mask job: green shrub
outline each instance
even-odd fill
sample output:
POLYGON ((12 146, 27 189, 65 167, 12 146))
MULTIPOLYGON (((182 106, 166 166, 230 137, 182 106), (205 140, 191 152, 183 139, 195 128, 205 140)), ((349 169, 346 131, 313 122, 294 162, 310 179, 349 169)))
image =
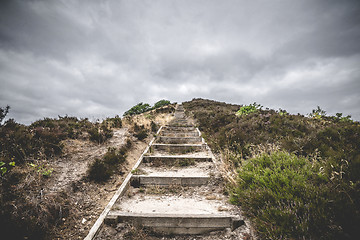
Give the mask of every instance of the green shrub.
POLYGON ((310 117, 316 119, 320 119, 326 116, 326 111, 322 110, 318 105, 316 110, 315 108, 314 110, 313 108, 312 113, 309 114, 310 117))
POLYGON ((285 152, 275 152, 270 155, 266 154, 256 158, 248 160, 239 170, 238 174, 237 183, 232 190, 231 197, 231 201, 236 204, 240 204, 247 215, 251 217, 259 234, 261 239, 346 239, 346 234, 343 234, 342 229, 348 227, 336 217, 335 212, 340 213, 339 207, 347 212, 348 216, 359 223, 359 217, 356 217, 356 212, 351 213, 347 211, 357 208, 350 201, 338 200, 339 194, 333 191, 334 185, 329 187, 329 177, 325 175, 322 171, 321 165, 316 162, 312 162, 305 158, 296 156, 285 152), (350 206, 343 207, 344 203, 350 204, 350 206))
POLYGON ((131 108, 122 115, 125 116, 131 116, 143 113, 148 111, 151 110, 151 106, 149 104, 145 103, 145 104, 141 102, 142 103, 139 103, 131 108))
MULTIPOLYGON (((157 109, 170 104, 170 101, 166 100, 161 100, 157 102, 156 102, 153 107, 146 103, 145 104, 141 102, 131 108, 122 115, 124 116, 131 116, 139 114, 150 111, 151 110, 157 109)), ((167 112, 172 111, 175 109, 165 109, 164 111, 167 112)), ((158 112, 158 113, 163 111, 156 111, 158 112)))
POLYGON ((153 110, 154 109, 158 108, 171 104, 170 101, 166 100, 161 100, 157 102, 154 104, 153 110))
POLYGON ((253 104, 246 105, 241 107, 239 111, 235 114, 239 116, 245 115, 245 116, 252 113, 256 112, 263 107, 261 105, 256 103, 255 101, 253 104))

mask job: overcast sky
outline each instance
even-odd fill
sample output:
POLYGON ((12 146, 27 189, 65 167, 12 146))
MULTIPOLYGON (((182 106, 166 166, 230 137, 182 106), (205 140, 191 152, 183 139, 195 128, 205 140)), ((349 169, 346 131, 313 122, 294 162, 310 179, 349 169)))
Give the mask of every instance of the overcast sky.
POLYGON ((204 1, 190 0, 123 0, 64 1, 36 0, 2 0, 0 4, 0 106, 10 105, 12 109, 9 116, 22 123, 28 124, 44 117, 55 117, 65 114, 93 119, 119 115, 141 101, 152 104, 161 99, 168 99, 173 102, 187 101, 198 97, 238 104, 260 103, 265 107, 285 109, 293 113, 307 114, 318 105, 332 115, 338 112, 352 115, 353 119, 360 120, 360 0, 232 0, 204 1))

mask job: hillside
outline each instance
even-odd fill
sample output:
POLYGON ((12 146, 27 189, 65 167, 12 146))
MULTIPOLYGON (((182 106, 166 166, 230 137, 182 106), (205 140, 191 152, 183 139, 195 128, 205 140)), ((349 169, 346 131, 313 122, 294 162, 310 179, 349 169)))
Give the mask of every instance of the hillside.
MULTIPOLYGON (((238 205, 250 220, 259 239, 355 239, 359 235, 360 213, 360 124, 340 115, 328 116, 319 107, 307 116, 290 114, 283 110, 263 109, 258 103, 246 106, 231 104, 202 99, 194 99, 183 103, 186 115, 196 123, 206 141, 220 160, 221 170, 227 184, 226 191, 234 205, 238 205)), ((12 119, 5 121, 0 127, 1 164, 0 191, 0 223, 2 236, 18 239, 65 239, 84 238, 95 221, 160 126, 170 122, 175 106, 159 100, 159 106, 152 108, 147 104, 140 103, 127 111, 123 119, 118 116, 94 123, 87 120, 68 116, 51 119, 47 118, 35 122, 29 126, 17 123, 12 119)))
POLYGON ((231 196, 232 202, 241 206, 251 220, 260 239, 356 239, 359 234, 360 216, 360 124, 338 114, 334 116, 326 116, 325 112, 319 108, 314 110, 308 117, 301 115, 292 115, 283 110, 262 109, 261 105, 253 104, 248 106, 234 105, 202 99, 194 99, 183 104, 189 115, 196 119, 199 127, 210 146, 223 160, 223 170, 229 182, 228 191, 231 196))
POLYGON ((92 123, 86 119, 81 119, 66 116, 55 119, 46 118, 35 122, 28 126, 17 123, 12 119, 6 121, 0 127, 1 170, 0 181, 0 230, 3 239, 83 239, 119 186, 147 145, 147 143, 159 126, 168 122, 174 109, 172 104, 164 107, 160 106, 143 114, 134 116, 108 118, 101 122, 92 123))

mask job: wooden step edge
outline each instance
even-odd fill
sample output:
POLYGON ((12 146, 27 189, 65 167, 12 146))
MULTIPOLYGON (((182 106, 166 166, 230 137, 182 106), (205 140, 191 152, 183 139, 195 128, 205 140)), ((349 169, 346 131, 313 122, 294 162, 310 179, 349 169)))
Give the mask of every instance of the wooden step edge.
POLYGON ((130 180, 130 184, 131 186, 136 188, 142 186, 169 186, 173 185, 190 186, 197 186, 206 185, 210 181, 210 177, 208 176, 186 177, 178 176, 180 177, 164 176, 157 176, 137 175, 133 175, 130 180))
POLYGON ((230 228, 233 230, 244 224, 244 220, 239 217, 234 215, 216 214, 177 214, 155 213, 142 213, 124 212, 117 210, 111 210, 107 215, 105 221, 106 224, 114 224, 122 222, 130 222, 143 226, 148 227, 183 228, 230 228))

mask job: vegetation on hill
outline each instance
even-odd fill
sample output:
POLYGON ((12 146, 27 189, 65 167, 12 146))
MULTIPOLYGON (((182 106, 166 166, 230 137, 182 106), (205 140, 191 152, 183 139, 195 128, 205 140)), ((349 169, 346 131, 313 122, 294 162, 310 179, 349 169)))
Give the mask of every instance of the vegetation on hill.
POLYGON ((156 109, 160 108, 164 106, 172 104, 167 100, 159 100, 159 101, 155 103, 153 107, 152 107, 147 103, 143 103, 141 102, 136 105, 132 107, 127 111, 122 115, 124 116, 131 116, 143 113, 156 109))
MULTIPOLYGON (((64 141, 70 139, 89 140, 100 145, 113 136, 113 128, 121 128, 122 122, 121 117, 108 118, 101 122, 92 123, 87 119, 79 119, 75 117, 63 116, 56 119, 46 118, 36 121, 28 126, 18 123, 13 118, 4 122, 10 107, 0 108, 0 210, 0 225, 3 236, 10 233, 13 239, 21 239, 25 236, 29 239, 42 239, 51 235, 54 226, 61 226, 61 219, 67 216, 71 208, 68 203, 69 195, 65 192, 47 196, 45 200, 42 196, 43 187, 48 183, 53 174, 52 161, 62 156, 64 148, 64 141)), ((125 161, 127 149, 110 149, 100 161, 105 164, 108 178, 119 165, 125 161)), ((89 180, 100 181, 95 174, 91 172, 94 168, 89 168, 89 180)), ((101 172, 101 166, 95 169, 101 172)))
POLYGON ((140 143, 132 144, 138 140, 144 140, 152 133, 157 132, 158 124, 168 121, 171 117, 167 115, 175 110, 168 100, 159 100, 150 111, 146 106, 141 108, 149 110, 144 114, 133 116, 129 115, 123 119, 118 116, 93 123, 86 119, 80 119, 67 116, 55 118, 46 118, 36 121, 29 126, 18 123, 13 119, 6 120, 10 107, 0 107, 0 229, 2 236, 9 236, 13 239, 51 239, 81 237, 89 230, 90 222, 95 220, 93 215, 99 210, 98 205, 102 195, 112 194, 113 183, 120 184, 124 168, 128 163, 127 156, 131 156, 138 150, 140 143), (64 179, 69 179, 69 173, 77 177, 66 181, 66 186, 60 186, 63 182, 57 183, 60 177, 66 175, 64 179), (81 169, 75 169, 80 165, 81 169))
POLYGON ((229 192, 233 203, 243 206, 243 211, 250 217, 260 239, 355 239, 360 233, 358 226, 360 225, 360 124, 351 120, 351 116, 343 117, 340 112, 334 116, 326 116, 326 112, 319 107, 313 110, 307 117, 299 114, 295 115, 290 114, 283 110, 264 109, 256 103, 246 106, 235 105, 201 99, 194 99, 183 104, 188 114, 196 119, 199 127, 210 146, 222 156, 227 168, 225 175, 229 181, 229 192))

